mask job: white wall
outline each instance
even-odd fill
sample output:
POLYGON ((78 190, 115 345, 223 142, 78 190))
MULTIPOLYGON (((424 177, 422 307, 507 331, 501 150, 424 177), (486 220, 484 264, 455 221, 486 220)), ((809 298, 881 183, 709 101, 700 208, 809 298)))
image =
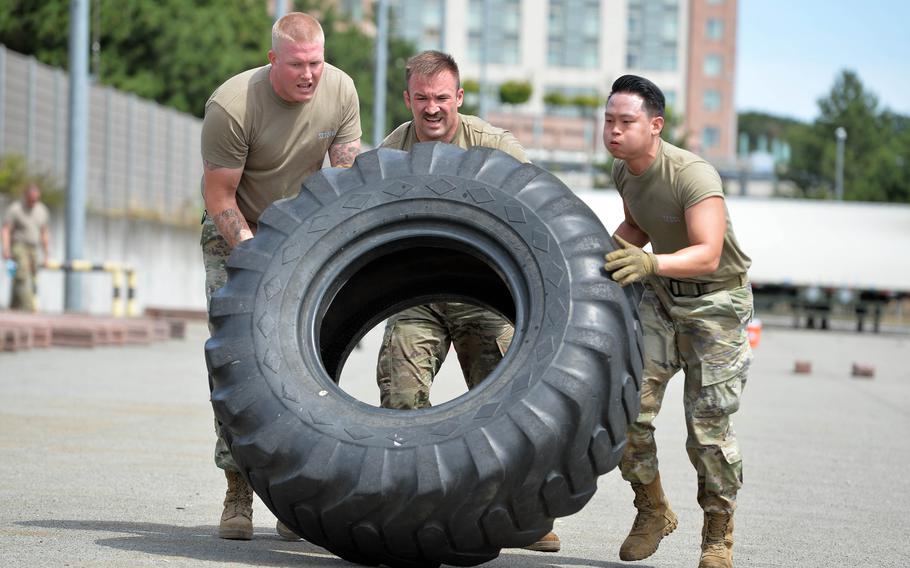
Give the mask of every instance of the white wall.
MULTIPOLYGON (((131 219, 113 219, 90 215, 87 220, 84 245, 85 259, 92 262, 117 262, 131 265, 136 271, 136 303, 140 314, 147 306, 205 310, 204 275, 199 239, 199 227, 180 227, 165 225, 156 222, 131 219)), ((111 312, 111 275, 103 272, 82 272, 83 310, 91 313, 106 314, 111 312)), ((42 311, 57 313, 63 311, 64 295, 64 277, 61 271, 41 270, 38 276, 39 304, 42 311)), ((53 211, 51 225, 51 258, 63 261, 65 256, 63 211, 53 211)), ((10 280, 4 269, 0 275, 0 307, 8 307, 10 295, 10 280)))

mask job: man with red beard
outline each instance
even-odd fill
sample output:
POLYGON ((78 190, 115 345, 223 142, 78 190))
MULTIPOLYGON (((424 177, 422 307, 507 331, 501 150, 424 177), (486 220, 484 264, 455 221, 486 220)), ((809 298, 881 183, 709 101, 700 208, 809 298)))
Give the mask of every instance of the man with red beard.
MULTIPOLYGON (((267 206, 279 199, 295 196, 306 177, 321 168, 327 152, 333 167, 349 167, 360 150, 361 131, 358 98, 352 79, 342 71, 324 61, 324 34, 319 22, 308 14, 293 12, 279 19, 272 28, 272 46, 268 54, 269 64, 234 76, 218 87, 207 102, 202 131, 202 155, 204 163, 203 189, 206 212, 203 222, 201 242, 206 273, 206 298, 226 283, 226 260, 235 246, 255 234, 257 220, 267 206)), ((252 538, 252 490, 241 475, 220 432, 216 420, 215 464, 225 471, 228 486, 219 531, 220 538, 248 540, 252 538)), ((298 537, 279 522, 277 528, 280 535, 291 540, 298 537)))
POLYGON ((737 493, 742 484, 742 459, 730 416, 738 410, 752 355, 745 328, 753 314, 752 290, 746 274, 751 262, 739 247, 725 204, 721 180, 715 169, 699 156, 663 141, 660 136, 664 123, 664 95, 650 80, 627 74, 614 81, 605 112, 604 143, 615 159, 612 175, 623 201, 625 217, 613 236, 621 248, 606 255, 605 268, 621 286, 644 280, 646 290, 639 307, 643 336, 644 358, 640 414, 630 427, 620 467, 624 479, 631 483, 638 512, 631 531, 619 550, 621 560, 642 560, 655 552, 662 538, 674 531, 678 522, 661 487, 653 423, 659 411, 668 382, 680 369, 684 371, 684 406, 688 435, 685 449, 697 473, 697 499, 704 512, 700 568, 732 568, 733 520, 737 493), (654 252, 641 250, 649 242, 654 252))

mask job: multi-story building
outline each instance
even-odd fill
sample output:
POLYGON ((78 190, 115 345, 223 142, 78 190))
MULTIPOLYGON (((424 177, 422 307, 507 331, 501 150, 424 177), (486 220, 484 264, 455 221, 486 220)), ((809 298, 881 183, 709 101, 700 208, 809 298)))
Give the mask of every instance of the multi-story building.
POLYGON ((606 158, 601 140, 602 105, 596 108, 552 104, 557 93, 565 102, 587 96, 604 101, 613 80, 624 73, 633 73, 648 77, 661 87, 673 112, 681 120, 690 148, 720 162, 733 159, 736 122, 733 97, 737 0, 390 0, 392 33, 412 41, 418 49, 436 49, 453 54, 461 68, 463 80, 472 79, 487 87, 487 119, 514 132, 536 160, 559 162, 568 167, 586 165, 606 158), (530 100, 511 109, 498 103, 498 85, 509 80, 528 82, 533 87, 530 100))
POLYGON ((686 124, 689 130, 691 148, 722 166, 731 163, 736 154, 736 116, 733 87, 735 79, 737 6, 735 0, 694 0, 690 6, 690 37, 688 43, 687 91, 685 112, 686 124))

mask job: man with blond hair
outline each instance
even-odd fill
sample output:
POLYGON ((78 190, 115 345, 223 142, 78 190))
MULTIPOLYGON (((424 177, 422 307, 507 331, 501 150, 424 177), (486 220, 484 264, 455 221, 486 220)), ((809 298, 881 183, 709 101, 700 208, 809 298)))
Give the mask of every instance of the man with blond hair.
MULTIPOLYGON (((406 309, 388 320, 378 360, 377 374, 382 406, 386 408, 411 409, 428 407, 430 387, 446 356, 450 345, 454 345, 467 386, 473 388, 488 376, 502 359, 512 339, 514 327, 500 315, 478 306, 457 302, 438 302, 406 309)), ((412 112, 413 120, 400 125, 382 142, 381 147, 409 150, 418 142, 443 142, 466 148, 481 146, 502 150, 522 162, 529 161, 522 146, 510 132, 493 126, 479 118, 457 112, 464 98, 457 64, 450 55, 436 51, 425 51, 409 59, 406 68, 406 89, 403 94, 405 104, 412 112)), ((557 552, 561 546, 558 537, 552 532, 527 548, 544 552, 557 552)))
MULTIPOLYGON (((268 55, 269 64, 236 75, 217 88, 206 104, 201 143, 204 167, 203 190, 206 212, 202 227, 201 243, 206 273, 206 294, 209 301, 214 292, 227 282, 226 261, 235 245, 254 236, 259 216, 274 201, 296 195, 304 179, 321 167, 327 153, 332 167, 349 167, 360 150, 361 131, 358 98, 352 79, 342 71, 324 61, 324 35, 320 23, 308 14, 292 12, 279 19, 272 28, 272 45, 268 55)), ((228 486, 219 528, 220 538, 248 540, 252 538, 252 490, 240 474, 216 422, 215 464, 225 471, 228 486)), ((291 539, 298 538, 279 522, 277 529, 281 536, 291 539)))

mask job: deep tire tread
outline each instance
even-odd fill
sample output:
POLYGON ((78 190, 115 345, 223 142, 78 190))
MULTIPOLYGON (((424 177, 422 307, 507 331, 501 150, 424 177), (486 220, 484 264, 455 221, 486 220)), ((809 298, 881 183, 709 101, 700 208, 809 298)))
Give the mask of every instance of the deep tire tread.
MULTIPOLYGON (((229 282, 212 303, 211 322, 217 332, 206 345, 207 363, 213 376, 212 404, 235 454, 274 513, 309 540, 352 562, 414 568, 440 565, 472 566, 495 558, 502 547, 529 544, 551 529, 554 517, 575 513, 594 495, 597 477, 617 466, 625 445, 626 425, 637 417, 641 369, 640 325, 629 293, 609 281, 602 270, 603 254, 615 247, 594 215, 551 174, 488 148, 464 150, 441 144, 418 144, 408 153, 381 148, 358 157, 351 169, 321 170, 306 180, 298 197, 277 202, 261 216, 257 237, 237 248, 229 263, 229 282), (549 227, 548 239, 534 242, 537 248, 563 259, 555 267, 572 275, 547 279, 557 297, 565 293, 571 305, 556 306, 543 317, 558 329, 545 373, 534 368, 517 401, 475 427, 469 419, 456 423, 455 434, 432 443, 392 450, 358 442, 365 433, 322 424, 333 420, 301 400, 302 419, 291 413, 278 395, 259 399, 243 385, 270 371, 268 358, 256 352, 254 337, 266 337, 255 314, 257 301, 273 282, 267 272, 276 255, 296 262, 291 236, 336 201, 377 204, 396 197, 394 184, 408 183, 406 199, 430 193, 415 180, 427 175, 465 180, 465 188, 444 199, 471 194, 471 188, 495 187, 499 191, 493 206, 465 199, 466 204, 483 208, 521 207, 549 227), (301 465, 294 465, 301 453, 308 457, 301 465), (324 435, 334 427, 338 437, 324 435)), ((541 238, 524 225, 512 226, 522 239, 541 238)), ((287 394, 296 403, 297 391, 287 394)))

